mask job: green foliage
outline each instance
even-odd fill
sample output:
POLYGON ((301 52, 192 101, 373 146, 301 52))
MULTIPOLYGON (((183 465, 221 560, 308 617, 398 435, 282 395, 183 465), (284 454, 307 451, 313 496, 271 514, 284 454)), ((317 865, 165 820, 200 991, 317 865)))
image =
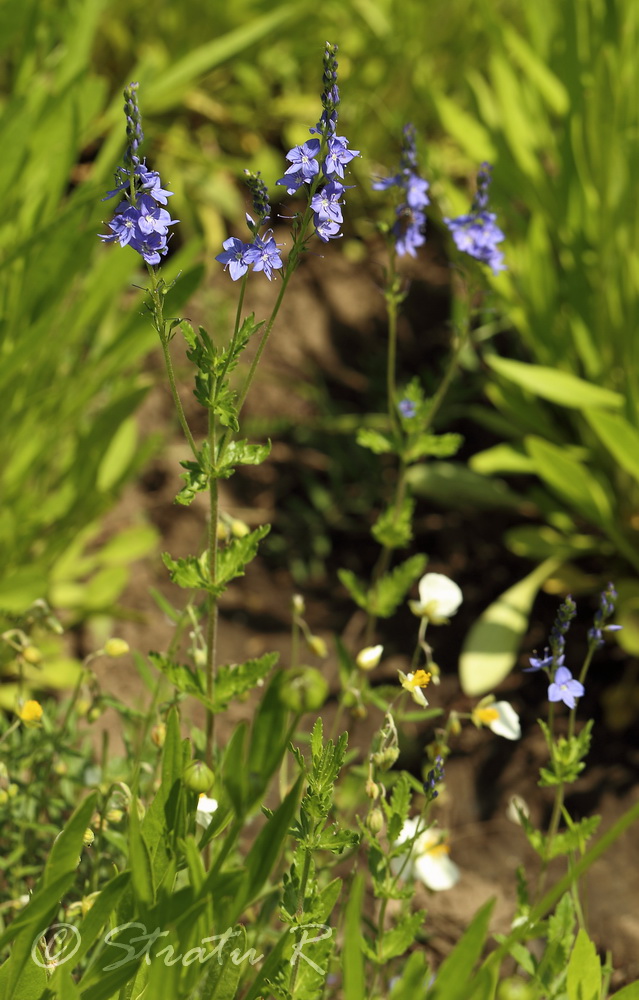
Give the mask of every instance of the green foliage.
POLYGON ((411 557, 391 571, 380 578, 368 591, 352 572, 343 569, 338 572, 339 578, 358 605, 376 617, 389 618, 405 598, 412 584, 422 574, 427 561, 425 556, 416 555, 411 557))
POLYGON ((543 721, 539 720, 550 754, 550 767, 540 769, 540 783, 542 787, 574 782, 585 767, 584 759, 588 752, 592 736, 593 720, 588 720, 578 735, 566 738, 562 736, 554 738, 549 728, 543 721))

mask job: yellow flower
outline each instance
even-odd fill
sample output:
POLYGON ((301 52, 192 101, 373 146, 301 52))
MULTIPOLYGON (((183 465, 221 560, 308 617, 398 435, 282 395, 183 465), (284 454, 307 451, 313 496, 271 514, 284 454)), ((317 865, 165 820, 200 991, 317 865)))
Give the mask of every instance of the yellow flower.
POLYGON ((18 715, 22 722, 29 728, 34 728, 39 725, 43 714, 43 709, 39 702, 35 700, 28 700, 18 709, 18 715))
POLYGON ((410 692, 411 696, 416 703, 423 707, 427 706, 428 702, 421 689, 426 687, 431 679, 431 674, 419 668, 415 673, 410 673, 406 676, 402 671, 398 671, 401 684, 404 689, 410 692))

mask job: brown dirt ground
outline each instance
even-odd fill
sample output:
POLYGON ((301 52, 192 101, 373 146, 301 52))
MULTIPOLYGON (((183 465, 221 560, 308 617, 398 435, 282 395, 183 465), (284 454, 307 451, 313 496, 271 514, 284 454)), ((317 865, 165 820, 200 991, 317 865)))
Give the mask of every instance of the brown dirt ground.
MULTIPOLYGON (((417 902, 428 909, 429 949, 438 961, 459 938, 477 908, 491 896, 498 898, 491 929, 507 932, 512 916, 516 866, 534 871, 535 857, 520 829, 505 817, 506 805, 515 791, 529 802, 534 822, 549 816, 549 796, 536 786, 536 773, 545 759, 545 745, 534 718, 542 708, 539 689, 527 675, 513 674, 500 690, 521 711, 525 737, 515 745, 474 729, 464 729, 446 769, 447 792, 440 800, 439 823, 451 831, 451 854, 464 873, 456 888, 436 895, 419 890, 417 902)), ((380 267, 350 263, 329 249, 324 260, 311 257, 293 280, 246 412, 252 420, 282 418, 296 424, 314 419, 318 409, 308 388, 320 380, 357 411, 370 387, 370 355, 383 353, 383 300, 379 289, 380 267)), ((422 501, 418 508, 421 548, 431 553, 430 569, 450 573, 462 584, 466 602, 454 624, 433 637, 445 677, 430 699, 447 708, 468 709, 455 678, 456 660, 465 629, 488 601, 516 580, 521 564, 506 553, 500 540, 505 518, 493 512, 431 510, 422 501)), ((206 514, 201 496, 189 509, 175 506, 180 459, 188 456, 176 428, 171 430, 171 404, 156 355, 147 365, 159 378, 140 415, 142 429, 167 428, 167 444, 138 483, 129 488, 108 522, 112 532, 142 516, 157 526, 162 535, 162 548, 175 556, 202 551, 206 514)), ((291 595, 300 589, 280 560, 258 559, 222 599, 219 662, 234 662, 277 648, 285 665, 289 651, 289 607, 291 595)), ((587 879, 587 908, 591 931, 602 952, 611 948, 616 970, 613 987, 639 977, 639 853, 635 831, 630 831, 593 868, 587 879)), ((278 531, 279 508, 297 488, 296 473, 301 466, 322 478, 331 460, 320 447, 298 444, 286 433, 265 465, 222 484, 222 508, 253 526, 270 520, 278 531)), ((638 798, 639 752, 635 727, 616 733, 598 719, 591 765, 569 799, 577 808, 602 813, 602 833, 638 798)), ((439 366, 445 348, 449 277, 433 249, 417 271, 400 330, 400 356, 405 376, 439 366)), ((351 538, 337 526, 324 577, 310 579, 304 589, 309 624, 332 645, 333 634, 345 632, 356 647, 362 618, 354 614, 336 579, 335 568, 374 557, 363 524, 360 535, 351 538)), ((135 564, 130 585, 121 602, 129 617, 116 630, 138 651, 166 648, 172 628, 147 593, 151 585, 179 604, 159 557, 135 564)), ((414 620, 409 617, 381 631, 389 655, 379 672, 381 680, 394 680, 397 667, 406 669, 414 638, 414 620)), ((125 701, 140 701, 141 683, 128 658, 102 668, 102 685, 125 701)), ((419 774, 429 727, 411 727, 399 762, 419 774)), ((533 621, 526 648, 541 647, 556 601, 547 602, 533 621)), ((372 716, 348 725, 351 746, 364 747, 380 721, 372 716)), ((251 307, 264 316, 276 289, 265 282, 255 282, 251 307)), ((184 380, 182 396, 194 427, 203 430, 201 414, 184 380)), ((233 707, 219 725, 225 733, 238 719, 250 717, 250 703, 233 707)), ((337 689, 337 665, 332 654, 324 667, 334 693, 337 689)), ((117 720, 109 711, 103 721, 117 739, 117 720)), ((174 354, 179 371, 188 371, 178 342, 174 354)), ((618 678, 622 663, 610 653, 612 671, 618 678)), ((209 294, 219 296, 226 287, 217 281, 209 294)), ((335 707, 329 702, 324 713, 329 720, 335 707)))

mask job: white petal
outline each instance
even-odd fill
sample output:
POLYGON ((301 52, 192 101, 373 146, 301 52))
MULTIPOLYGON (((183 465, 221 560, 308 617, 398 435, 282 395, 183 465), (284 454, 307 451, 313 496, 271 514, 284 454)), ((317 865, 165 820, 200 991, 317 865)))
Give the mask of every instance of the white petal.
POLYGON ((365 670, 371 670, 378 666, 383 652, 383 645, 377 645, 370 647, 366 647, 359 652, 356 658, 356 663, 359 668, 365 670))
POLYGON ((203 795, 199 797, 196 815, 196 823, 207 829, 210 824, 212 819, 212 815, 216 810, 218 806, 217 800, 203 795))
POLYGON ((457 584, 445 575, 436 573, 426 573, 419 582, 419 589, 420 603, 424 609, 429 608, 430 617, 437 618, 447 618, 456 613, 463 600, 463 593, 457 584))
POLYGON ((451 888, 459 881, 460 871, 458 867, 443 850, 440 854, 430 851, 414 859, 415 876, 423 882, 430 889, 436 891, 443 891, 451 888))
POLYGON ((489 728, 498 735, 510 740, 518 740, 521 736, 521 729, 519 717, 510 703, 502 701, 493 703, 488 707, 497 711, 500 714, 498 718, 489 723, 489 728))

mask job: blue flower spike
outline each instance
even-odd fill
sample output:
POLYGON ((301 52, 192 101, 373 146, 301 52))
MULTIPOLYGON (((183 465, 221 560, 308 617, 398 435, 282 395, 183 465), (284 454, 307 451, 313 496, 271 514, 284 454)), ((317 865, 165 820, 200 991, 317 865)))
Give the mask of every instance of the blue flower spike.
MULTIPOLYGON (((326 43, 323 73, 322 113, 316 126, 309 129, 312 138, 288 151, 286 158, 289 164, 283 176, 276 183, 285 187, 288 194, 293 195, 303 188, 309 192, 315 235, 324 242, 341 237, 343 195, 349 186, 344 184, 344 169, 359 152, 348 148, 348 139, 335 135, 340 97, 337 82, 337 46, 326 43)), ((271 229, 260 235, 260 229, 269 219, 270 209, 266 187, 258 174, 245 171, 248 186, 253 196, 253 206, 258 218, 257 223, 247 214, 247 222, 252 238, 247 244, 233 237, 223 242, 223 251, 214 258, 222 263, 234 281, 244 276, 250 267, 255 271, 262 271, 269 280, 285 266, 271 229)))
POLYGON ((451 233, 457 249, 487 264, 495 275, 507 269, 503 261, 503 252, 496 246, 506 238, 496 223, 496 214, 487 211, 488 205, 488 190, 491 180, 492 166, 485 161, 481 166, 477 178, 477 192, 470 213, 453 219, 447 218, 443 220, 451 233))
POLYGON ((395 240, 395 250, 398 256, 417 256, 417 249, 426 242, 425 228, 426 224, 426 216, 424 210, 430 202, 428 195, 429 183, 418 174, 418 161, 416 147, 415 129, 410 123, 404 127, 400 170, 396 175, 374 181, 372 185, 374 190, 386 190, 397 186, 403 193, 403 199, 396 209, 397 218, 392 230, 395 240))
POLYGON ((115 177, 116 187, 107 193, 103 201, 122 193, 124 199, 116 209, 116 216, 108 223, 111 233, 99 237, 105 242, 117 242, 122 246, 130 246, 141 255, 148 265, 157 266, 168 250, 169 228, 177 223, 163 207, 172 193, 161 186, 160 176, 157 172, 148 170, 144 160, 140 160, 138 153, 144 137, 141 125, 141 117, 137 101, 138 83, 132 83, 124 90, 127 143, 122 166, 117 169, 115 177))

